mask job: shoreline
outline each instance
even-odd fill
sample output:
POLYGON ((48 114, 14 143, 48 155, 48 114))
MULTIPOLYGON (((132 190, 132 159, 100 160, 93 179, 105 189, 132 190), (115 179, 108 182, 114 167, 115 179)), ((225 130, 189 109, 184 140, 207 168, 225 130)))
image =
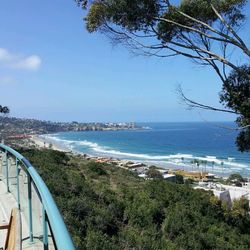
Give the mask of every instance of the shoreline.
POLYGON ((162 172, 169 172, 173 173, 178 172, 183 172, 192 174, 209 175, 213 175, 219 178, 227 178, 231 173, 224 173, 212 172, 207 168, 203 166, 199 167, 188 164, 181 162, 163 162, 165 163, 154 161, 156 162, 151 162, 147 160, 140 160, 122 159, 118 157, 114 157, 105 155, 106 154, 100 155, 90 155, 89 153, 79 152, 75 150, 70 149, 58 142, 58 143, 54 140, 46 137, 46 134, 42 135, 32 135, 30 139, 38 148, 46 148, 65 152, 80 155, 89 160, 93 160, 97 162, 106 163, 112 163, 120 167, 137 172, 138 173, 147 169, 151 166, 155 166, 159 170, 162 172))
POLYGON ((37 145, 37 147, 42 149, 43 148, 51 149, 59 151, 68 152, 70 152, 70 150, 67 150, 67 149, 60 146, 56 144, 56 143, 49 140, 45 138, 42 138, 41 135, 32 135, 30 139, 34 144, 36 147, 37 145))

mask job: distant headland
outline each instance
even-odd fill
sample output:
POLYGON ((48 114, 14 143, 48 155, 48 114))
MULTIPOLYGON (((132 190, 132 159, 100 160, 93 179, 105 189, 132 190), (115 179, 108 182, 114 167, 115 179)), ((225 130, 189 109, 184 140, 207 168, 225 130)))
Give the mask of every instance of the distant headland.
POLYGON ((0 132, 2 139, 9 138, 22 138, 30 135, 39 134, 44 134, 61 132, 78 131, 93 131, 128 130, 140 129, 142 128, 133 122, 119 122, 115 123, 111 122, 107 123, 93 122, 84 123, 75 121, 69 122, 56 122, 48 121, 33 119, 27 119, 11 117, 3 117, 0 121, 0 132))

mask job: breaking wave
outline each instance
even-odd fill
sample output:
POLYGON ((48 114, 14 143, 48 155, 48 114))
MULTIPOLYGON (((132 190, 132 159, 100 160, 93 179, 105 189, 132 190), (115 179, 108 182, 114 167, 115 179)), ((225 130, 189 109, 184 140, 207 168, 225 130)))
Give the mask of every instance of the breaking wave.
POLYGON ((203 156, 196 156, 192 154, 184 154, 180 153, 167 155, 152 155, 140 153, 124 152, 111 148, 107 146, 102 146, 97 143, 86 140, 67 140, 58 138, 57 135, 46 135, 45 138, 51 140, 68 148, 72 150, 84 152, 87 150, 94 154, 103 155, 120 158, 125 158, 125 159, 146 161, 159 162, 167 162, 172 163, 178 165, 188 165, 192 160, 196 159, 200 161, 206 162, 208 169, 212 167, 216 171, 221 171, 222 167, 229 171, 237 170, 237 171, 249 169, 250 166, 246 164, 237 162, 232 158, 220 159, 215 156, 209 156, 211 155, 203 156), (84 150, 81 146, 85 147, 84 150))

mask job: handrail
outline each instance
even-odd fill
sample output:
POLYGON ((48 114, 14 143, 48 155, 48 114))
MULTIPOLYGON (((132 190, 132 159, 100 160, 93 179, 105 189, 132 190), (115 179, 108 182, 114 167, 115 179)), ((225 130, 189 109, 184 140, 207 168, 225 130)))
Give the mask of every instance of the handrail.
POLYGON ((67 229, 62 217, 52 196, 48 188, 41 177, 36 170, 26 158, 19 153, 13 149, 5 145, 0 143, 0 148, 4 150, 12 155, 20 162, 21 162, 25 172, 28 173, 28 177, 30 176, 31 181, 33 182, 38 192, 41 199, 41 202, 45 211, 46 216, 48 217, 48 221, 50 225, 52 233, 53 234, 57 249, 61 250, 65 249, 70 250, 74 250, 75 248, 72 241, 71 237, 67 229))

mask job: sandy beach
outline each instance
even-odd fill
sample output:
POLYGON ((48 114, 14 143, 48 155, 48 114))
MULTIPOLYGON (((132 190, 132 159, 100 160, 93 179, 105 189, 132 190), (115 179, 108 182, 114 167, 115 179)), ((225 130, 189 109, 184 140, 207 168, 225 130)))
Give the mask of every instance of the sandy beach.
POLYGON ((32 135, 30 139, 35 145, 36 147, 41 148, 49 148, 55 150, 67 152, 68 152, 70 151, 65 148, 61 147, 55 143, 51 141, 49 141, 49 140, 38 135, 32 135))

